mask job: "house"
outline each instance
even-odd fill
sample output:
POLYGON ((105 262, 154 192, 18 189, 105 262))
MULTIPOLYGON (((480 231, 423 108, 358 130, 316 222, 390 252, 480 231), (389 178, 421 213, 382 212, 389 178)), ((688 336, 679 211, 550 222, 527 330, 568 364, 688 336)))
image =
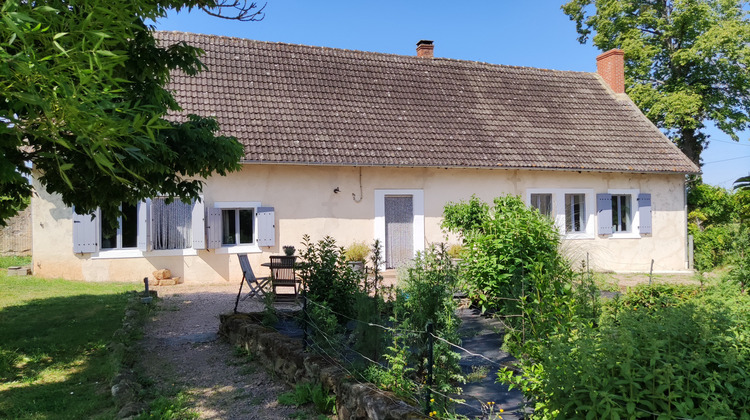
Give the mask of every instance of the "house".
POLYGON ((687 270, 685 175, 700 171, 643 115, 624 93, 622 50, 609 51, 598 57, 598 73, 560 71, 499 65, 434 57, 432 41, 420 41, 416 56, 404 56, 165 31, 156 34, 161 43, 186 42, 204 49, 208 70, 195 78, 176 73, 171 84, 185 113, 217 116, 224 134, 236 136, 246 148, 241 172, 207 179, 202 201, 189 205, 157 197, 125 210, 130 215, 117 231, 101 228, 101 219, 77 215, 37 185, 38 197, 34 199, 33 263, 36 275, 91 280, 138 280, 163 267, 190 283, 240 280, 241 274, 235 253, 248 253, 256 272, 264 273, 261 264, 287 244, 299 247, 303 233, 317 239, 330 234, 342 245, 379 238, 384 242, 387 267, 398 266, 431 243, 446 240, 440 226, 442 210, 447 202, 463 200, 474 194, 486 201, 503 194, 517 194, 552 218, 560 229, 566 251, 575 259, 587 258, 593 268, 620 272, 648 270, 653 259, 655 272, 687 270))

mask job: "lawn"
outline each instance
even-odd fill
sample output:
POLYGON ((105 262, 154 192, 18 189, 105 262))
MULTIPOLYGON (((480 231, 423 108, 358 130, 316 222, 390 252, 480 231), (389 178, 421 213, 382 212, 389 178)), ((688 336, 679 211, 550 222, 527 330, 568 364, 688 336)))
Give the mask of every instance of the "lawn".
POLYGON ((121 283, 89 283, 60 280, 49 280, 26 276, 7 276, 4 269, 0 269, 0 373, 0 418, 27 419, 110 419, 115 417, 116 411, 110 393, 110 380, 119 368, 119 360, 115 360, 106 348, 116 330, 120 328, 128 298, 127 291, 135 290, 140 285, 121 283))

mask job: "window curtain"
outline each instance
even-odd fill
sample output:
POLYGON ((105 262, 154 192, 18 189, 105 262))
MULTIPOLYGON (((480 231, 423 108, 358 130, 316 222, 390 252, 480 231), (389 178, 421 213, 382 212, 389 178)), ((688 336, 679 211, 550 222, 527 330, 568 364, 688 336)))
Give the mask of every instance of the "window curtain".
POLYGON ((153 235, 153 248, 157 250, 174 249, 183 249, 192 247, 192 237, 191 233, 192 217, 192 211, 193 205, 184 203, 182 201, 176 200, 169 204, 166 203, 167 198, 161 197, 152 200, 153 227, 152 233, 153 235))

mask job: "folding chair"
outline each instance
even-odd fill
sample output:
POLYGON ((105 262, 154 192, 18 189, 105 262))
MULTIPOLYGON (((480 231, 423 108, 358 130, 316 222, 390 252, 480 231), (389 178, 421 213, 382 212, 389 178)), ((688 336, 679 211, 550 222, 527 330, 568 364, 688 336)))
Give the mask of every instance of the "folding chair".
POLYGON ((243 272, 243 277, 236 300, 234 309, 234 313, 237 313, 237 308, 240 300, 244 300, 257 295, 262 297, 266 295, 263 289, 270 281, 269 277, 256 278, 249 262, 247 254, 238 254, 238 258, 243 272), (241 299, 240 299, 243 286, 246 282, 251 290, 241 299))
POLYGON ((296 301, 299 291, 299 287, 300 281, 297 279, 295 271, 295 257, 279 256, 270 256, 271 279, 272 289, 277 300, 284 301, 296 301), (281 294, 277 290, 279 287, 292 288, 293 292, 281 294))

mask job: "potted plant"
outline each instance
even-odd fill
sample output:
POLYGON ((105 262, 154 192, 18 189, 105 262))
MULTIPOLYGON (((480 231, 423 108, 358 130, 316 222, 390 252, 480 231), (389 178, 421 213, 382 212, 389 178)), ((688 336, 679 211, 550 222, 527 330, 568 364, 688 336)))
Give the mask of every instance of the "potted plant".
POLYGON ((463 257, 464 249, 463 245, 457 244, 453 244, 448 247, 446 252, 451 259, 454 264, 457 265, 460 263, 463 257))
POLYGON ((366 259, 370 252, 369 247, 363 242, 355 242, 346 248, 344 254, 348 264, 354 271, 359 272, 363 272, 366 259))
POLYGON ((295 252, 295 247, 293 246, 288 245, 282 247, 283 250, 285 255, 288 256, 293 256, 295 252))

